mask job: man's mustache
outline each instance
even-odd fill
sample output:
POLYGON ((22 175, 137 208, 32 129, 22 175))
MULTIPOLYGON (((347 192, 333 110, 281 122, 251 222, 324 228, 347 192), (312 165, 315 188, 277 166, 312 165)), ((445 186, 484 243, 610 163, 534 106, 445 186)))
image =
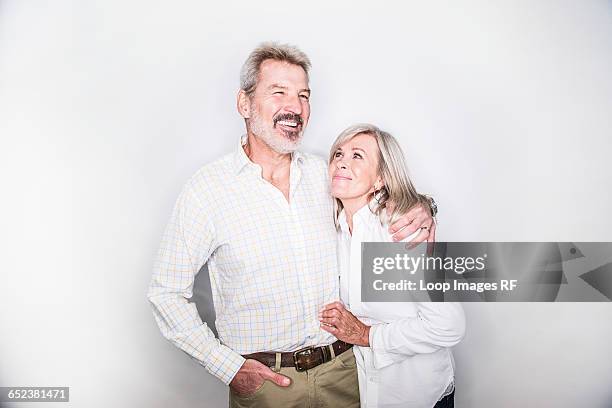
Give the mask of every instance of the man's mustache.
POLYGON ((273 122, 275 127, 278 121, 291 121, 296 122, 300 127, 303 123, 303 119, 299 115, 290 113, 282 113, 284 114, 280 114, 273 118, 273 122))

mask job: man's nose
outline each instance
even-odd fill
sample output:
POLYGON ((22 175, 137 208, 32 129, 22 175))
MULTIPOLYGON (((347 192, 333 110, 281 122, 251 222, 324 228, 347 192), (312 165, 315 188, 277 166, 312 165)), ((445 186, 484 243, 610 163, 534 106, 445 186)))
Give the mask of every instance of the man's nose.
POLYGON ((300 102, 299 95, 288 95, 286 101, 284 109, 294 114, 301 115, 302 113, 302 106, 300 102))

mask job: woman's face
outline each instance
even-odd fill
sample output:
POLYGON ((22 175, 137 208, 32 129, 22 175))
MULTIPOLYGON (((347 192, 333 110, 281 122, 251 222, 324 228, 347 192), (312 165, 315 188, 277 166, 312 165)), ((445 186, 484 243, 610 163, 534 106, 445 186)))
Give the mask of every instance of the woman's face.
POLYGON ((358 201, 363 204, 367 204, 369 196, 375 189, 375 184, 377 189, 382 188, 382 182, 377 173, 378 169, 378 163, 379 149, 375 138, 368 134, 359 134, 343 144, 334 152, 332 161, 329 166, 329 174, 331 181, 331 192, 332 196, 339 199, 344 202, 345 200, 358 201))

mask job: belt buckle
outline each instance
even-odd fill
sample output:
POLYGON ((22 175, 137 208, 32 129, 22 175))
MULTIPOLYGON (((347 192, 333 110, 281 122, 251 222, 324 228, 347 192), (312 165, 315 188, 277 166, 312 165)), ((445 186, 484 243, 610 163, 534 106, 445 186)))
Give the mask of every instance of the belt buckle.
POLYGON ((315 360, 314 361, 315 347, 309 346, 293 352, 293 358, 296 371, 302 372, 315 367, 321 363, 315 360))

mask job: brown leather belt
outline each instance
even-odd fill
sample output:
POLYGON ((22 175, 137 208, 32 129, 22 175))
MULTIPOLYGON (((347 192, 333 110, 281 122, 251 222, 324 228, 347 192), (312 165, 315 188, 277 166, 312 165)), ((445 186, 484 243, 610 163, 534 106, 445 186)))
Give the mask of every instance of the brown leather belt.
MULTIPOLYGON (((353 345, 339 340, 328 346, 308 347, 292 352, 284 352, 280 353, 280 367, 295 367, 296 371, 305 371, 332 360, 334 357, 339 355, 350 349, 353 345), (330 346, 333 350, 333 356, 330 348, 330 346)), ((261 352, 244 355, 242 356, 247 359, 253 359, 258 361, 269 367, 275 367, 276 363, 276 353, 261 352)))

